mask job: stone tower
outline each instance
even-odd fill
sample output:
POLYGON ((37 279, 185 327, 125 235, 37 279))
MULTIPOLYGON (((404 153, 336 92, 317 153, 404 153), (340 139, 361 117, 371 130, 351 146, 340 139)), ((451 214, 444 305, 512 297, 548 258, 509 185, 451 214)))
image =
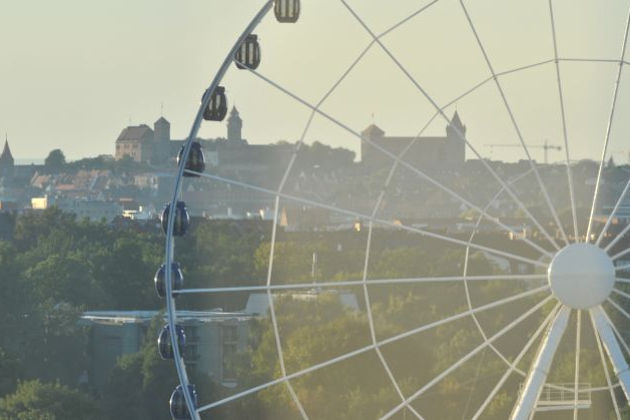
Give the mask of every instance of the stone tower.
POLYGON ((236 107, 233 107, 230 113, 227 124, 227 138, 229 144, 240 144, 242 141, 242 120, 236 107))
POLYGON ((170 124, 164 117, 160 117, 154 124, 154 132, 152 160, 156 163, 161 163, 169 159, 170 145, 170 124))

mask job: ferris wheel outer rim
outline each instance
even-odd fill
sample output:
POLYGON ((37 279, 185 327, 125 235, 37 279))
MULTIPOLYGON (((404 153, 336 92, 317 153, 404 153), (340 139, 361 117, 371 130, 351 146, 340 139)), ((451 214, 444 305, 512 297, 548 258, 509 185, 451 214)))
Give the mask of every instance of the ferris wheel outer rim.
MULTIPOLYGON (((173 256, 173 249, 174 245, 172 236, 172 232, 174 217, 174 211, 169 216, 169 227, 167 237, 170 232, 170 237, 167 243, 171 244, 167 248, 167 262, 172 260, 173 256)), ((199 113, 198 115, 190 135, 185 146, 184 157, 183 162, 185 162, 188 157, 191 142, 193 141, 199 128, 199 113)), ((176 183, 175 193, 173 198, 172 205, 176 202, 181 190, 181 178, 184 172, 183 165, 179 171, 176 183)), ((174 298, 171 290, 169 290, 167 303, 167 307, 171 306, 172 312, 172 316, 169 312, 169 322, 176 319, 176 314, 174 311, 175 306, 174 303, 174 298)), ((230 54, 226 60, 227 64, 222 72, 218 73, 213 84, 215 86, 220 82, 227 68, 233 60, 233 54, 230 54)), ((209 101, 209 94, 208 97, 204 97, 200 110, 201 114, 209 101)), ((170 276, 171 272, 167 269, 167 288, 171 289, 170 276)), ((185 366, 183 366, 183 361, 181 357, 177 359, 182 365, 183 370, 185 375, 185 366)), ((265 6, 269 6, 274 0, 269 0, 265 6)), ((186 392, 185 396, 187 400, 187 406, 188 404, 189 396, 186 392)), ((198 416, 198 411, 193 410, 195 417, 198 416)), ((240 38, 235 47, 237 47, 242 40, 240 38)), ((249 32, 251 33, 253 26, 249 32)), ((176 345, 172 346, 176 349, 176 345)), ((279 199, 279 196, 275 197, 279 199)), ((622 61, 624 61, 622 56, 622 61)), ((507 188, 508 192, 509 188, 507 188)), ((181 383, 181 376, 180 381, 181 383)))
MULTIPOLYGON (((210 101, 212 95, 203 95, 200 106, 185 144, 178 170, 173 191, 173 196, 170 203, 171 208, 175 208, 181 192, 181 186, 186 164, 191 147, 200 127, 204 112, 210 101)), ((206 92, 212 92, 220 83, 232 62, 234 55, 242 43, 272 8, 274 0, 267 0, 242 33, 229 52, 206 92)), ((174 361, 179 381, 184 391, 184 397, 191 419, 200 420, 200 415, 188 390, 190 383, 184 361, 177 344, 175 334, 171 334, 171 340, 174 356, 174 361)), ((171 270, 166 270, 166 304, 168 323, 170 330, 175 331, 177 318, 175 302, 175 296, 172 290, 171 270)), ((175 216, 175 210, 168 213, 168 220, 166 236, 165 253, 166 266, 169 267, 174 258, 174 239, 173 232, 175 216)))

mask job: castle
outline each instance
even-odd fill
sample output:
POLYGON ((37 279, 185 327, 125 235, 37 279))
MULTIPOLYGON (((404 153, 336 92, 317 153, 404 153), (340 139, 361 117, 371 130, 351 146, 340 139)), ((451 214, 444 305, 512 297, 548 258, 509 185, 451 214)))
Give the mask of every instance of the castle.
POLYGON ((373 124, 366 128, 361 134, 364 140, 361 144, 361 160, 364 165, 371 169, 390 168, 394 160, 377 148, 384 149, 396 156, 400 156, 404 152, 403 160, 414 166, 423 170, 440 169, 454 170, 464 166, 466 142, 460 136, 465 136, 466 128, 456 111, 446 128, 446 136, 440 137, 391 137, 385 136, 385 132, 377 126, 373 124))
MULTIPOLYGON (((186 140, 179 140, 171 139, 170 130, 170 123, 164 117, 160 117, 153 125, 153 129, 145 124, 127 127, 122 130, 115 143, 115 159, 119 160, 127 156, 137 162, 159 164, 163 163, 175 156, 186 140)), ((242 136, 242 120, 237 109, 233 106, 227 124, 227 141, 223 141, 225 147, 232 149, 242 149, 250 146, 242 136)), ((215 143, 222 143, 220 138, 214 141, 208 140, 201 140, 204 150, 210 159, 209 163, 213 164, 213 153, 217 148, 215 143)))
MULTIPOLYGON (((243 122, 237 109, 233 107, 227 120, 227 138, 197 139, 202 145, 207 166, 216 167, 221 170, 229 171, 233 176, 238 173, 238 178, 244 181, 262 183, 269 187, 279 182, 277 174, 280 170, 286 167, 294 150, 294 145, 288 143, 274 144, 249 144, 242 136, 243 122)), ((179 140, 171 139, 170 130, 170 124, 164 117, 160 117, 154 124, 153 129, 144 124, 137 126, 130 126, 123 129, 116 141, 115 159, 119 160, 128 156, 137 162, 148 163, 158 167, 163 167, 173 161, 186 140, 179 140)))

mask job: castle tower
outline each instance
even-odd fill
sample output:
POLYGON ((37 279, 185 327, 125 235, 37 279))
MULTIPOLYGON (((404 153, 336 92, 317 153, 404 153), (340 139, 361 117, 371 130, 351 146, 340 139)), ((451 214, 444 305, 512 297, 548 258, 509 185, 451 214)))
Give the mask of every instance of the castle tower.
POLYGON ((170 141, 170 124, 164 117, 160 117, 154 124, 154 141, 157 143, 161 143, 170 141))
POLYGON ((11 178, 13 174, 15 161, 13 157, 8 143, 8 139, 5 138, 5 142, 3 151, 0 155, 0 178, 11 178))
POLYGON ((153 146, 152 161, 155 163, 163 163, 168 159, 170 150, 170 124, 162 115, 154 124, 154 131, 153 146))
POLYGON ((242 142, 242 120, 236 107, 233 107, 230 113, 227 124, 227 138, 229 144, 236 144, 242 142))
POLYGON ((363 140, 361 143, 361 162, 368 166, 380 165, 387 159, 385 155, 383 155, 381 151, 377 150, 372 144, 376 144, 382 147, 385 146, 384 142, 385 132, 373 123, 360 133, 363 140))

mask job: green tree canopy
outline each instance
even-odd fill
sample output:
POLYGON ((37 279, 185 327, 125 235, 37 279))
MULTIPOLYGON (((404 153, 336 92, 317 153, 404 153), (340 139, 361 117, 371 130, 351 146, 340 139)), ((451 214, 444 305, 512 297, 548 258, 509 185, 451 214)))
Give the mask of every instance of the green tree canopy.
POLYGON ((93 399, 78 391, 59 384, 46 384, 37 380, 20 382, 15 393, 6 396, 0 400, 0 420, 65 420, 70 419, 97 420, 102 418, 99 413, 97 405, 93 399))
POLYGON ((55 172, 60 171, 66 164, 66 159, 64 153, 59 149, 53 149, 46 158, 44 162, 44 166, 49 170, 55 172))

